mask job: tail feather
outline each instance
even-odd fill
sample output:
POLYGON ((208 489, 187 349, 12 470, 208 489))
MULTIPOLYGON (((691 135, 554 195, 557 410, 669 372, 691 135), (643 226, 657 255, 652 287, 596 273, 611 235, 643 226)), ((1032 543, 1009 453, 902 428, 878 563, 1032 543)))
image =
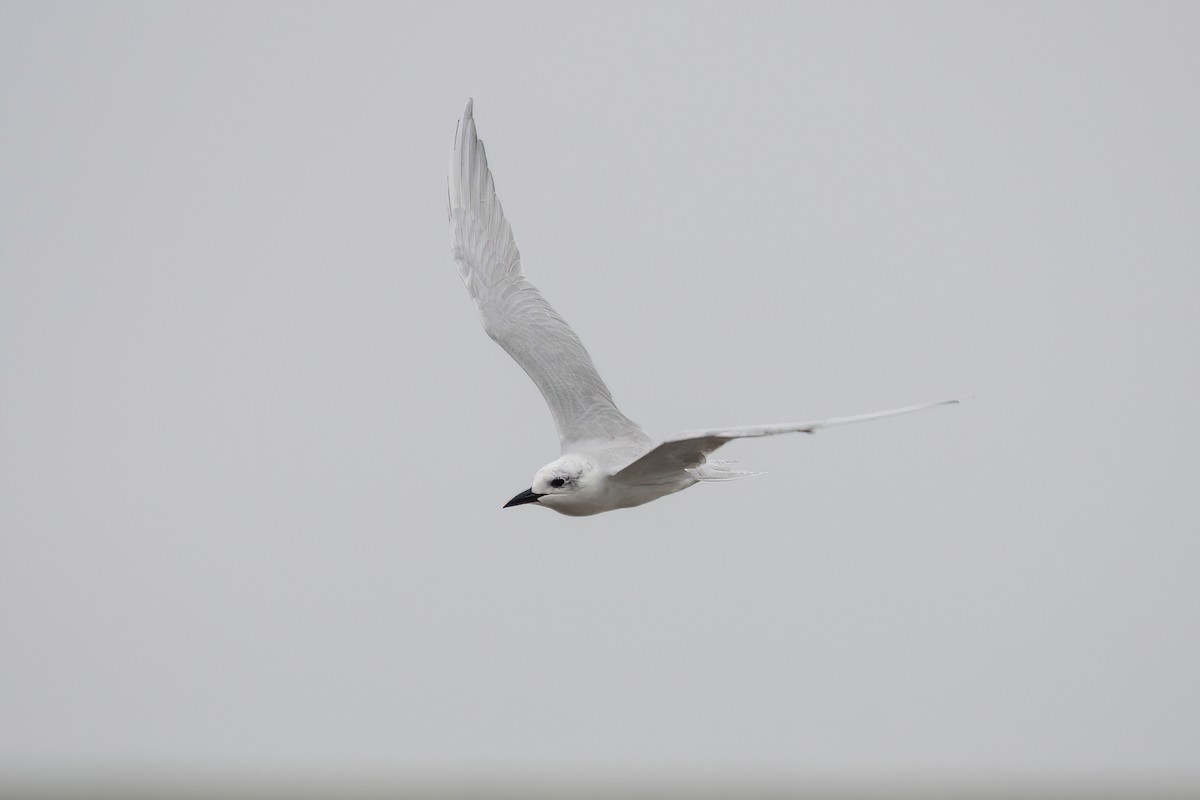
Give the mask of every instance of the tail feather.
POLYGON ((726 482, 766 474, 762 472, 745 471, 733 469, 729 466, 737 462, 722 460, 711 460, 699 466, 685 469, 688 473, 698 481, 709 482, 726 482))

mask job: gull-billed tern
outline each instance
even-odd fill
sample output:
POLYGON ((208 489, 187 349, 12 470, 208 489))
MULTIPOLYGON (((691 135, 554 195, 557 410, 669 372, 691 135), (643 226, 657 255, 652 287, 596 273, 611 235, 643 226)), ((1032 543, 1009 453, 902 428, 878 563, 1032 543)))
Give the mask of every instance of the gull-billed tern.
POLYGON ((953 399, 854 416, 810 421, 680 432, 658 442, 618 409, 578 336, 524 275, 514 237, 502 209, 468 100, 457 129, 449 163, 448 211, 453 259, 479 314, 485 331, 529 374, 549 405, 561 442, 561 456, 536 472, 530 488, 510 499, 504 507, 533 503, 575 517, 641 505, 704 481, 727 481, 758 474, 734 470, 729 462, 709 460, 707 456, 732 439, 796 432, 811 433, 821 428, 888 417, 959 402, 953 399))

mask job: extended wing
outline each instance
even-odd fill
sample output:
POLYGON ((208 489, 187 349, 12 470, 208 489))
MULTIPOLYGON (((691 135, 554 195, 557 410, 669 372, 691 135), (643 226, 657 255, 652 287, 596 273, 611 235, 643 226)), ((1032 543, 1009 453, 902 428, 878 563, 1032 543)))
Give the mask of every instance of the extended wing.
POLYGON ((620 412, 577 335, 522 273, 518 248, 497 196, 482 142, 478 138, 472 112, 472 100, 468 100, 457 130, 450 158, 448 208, 453 259, 478 311, 486 332, 526 371, 547 401, 565 451, 571 443, 585 440, 629 438, 649 440, 644 431, 620 412))
POLYGON ((810 421, 719 429, 686 431, 673 435, 649 452, 614 473, 611 479, 632 484, 654 483, 677 476, 680 471, 694 468, 704 464, 708 455, 730 440, 737 438, 756 437, 796 432, 811 433, 823 428, 890 417, 960 402, 955 399, 911 406, 867 414, 810 421))

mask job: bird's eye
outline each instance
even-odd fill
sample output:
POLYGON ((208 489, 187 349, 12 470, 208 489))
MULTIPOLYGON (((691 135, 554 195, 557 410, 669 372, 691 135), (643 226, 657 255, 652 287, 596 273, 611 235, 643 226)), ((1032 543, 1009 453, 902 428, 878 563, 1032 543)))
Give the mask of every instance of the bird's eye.
POLYGON ((560 478, 555 478, 550 482, 550 486, 557 488, 561 488, 565 483, 564 479, 560 478))

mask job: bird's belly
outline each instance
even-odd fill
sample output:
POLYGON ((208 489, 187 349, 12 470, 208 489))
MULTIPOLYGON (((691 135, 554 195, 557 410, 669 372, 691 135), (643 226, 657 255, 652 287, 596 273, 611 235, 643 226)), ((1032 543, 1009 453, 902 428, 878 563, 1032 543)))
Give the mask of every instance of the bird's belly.
POLYGON ((611 500, 612 509, 636 507, 692 486, 698 482, 695 478, 685 472, 681 471, 679 479, 658 483, 619 487, 619 491, 614 491, 611 500))

